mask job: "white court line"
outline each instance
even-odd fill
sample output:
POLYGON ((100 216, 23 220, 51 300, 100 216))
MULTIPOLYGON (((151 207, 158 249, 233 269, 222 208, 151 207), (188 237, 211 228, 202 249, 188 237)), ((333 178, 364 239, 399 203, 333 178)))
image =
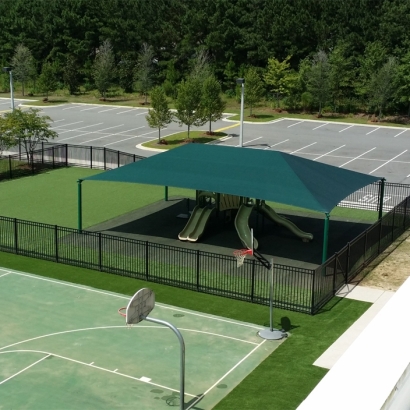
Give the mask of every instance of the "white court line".
MULTIPOLYGON (((133 131, 139 129, 143 128, 146 126, 142 126, 136 128, 127 130, 112 134, 113 133, 110 133, 107 135, 93 139, 85 141, 79 143, 80 145, 83 144, 93 141, 94 141, 106 138, 113 136, 119 135, 124 133, 133 131)), ((123 123, 122 125, 124 125, 123 123)))
POLYGON ((271 145, 264 149, 265 150, 269 149, 285 142, 289 141, 289 139, 282 141, 275 144, 271 145))
POLYGON ((358 156, 354 158, 339 166, 339 168, 340 168, 357 159, 360 158, 366 154, 372 151, 378 147, 375 147, 358 156))
POLYGON ((308 145, 297 150, 290 153, 291 154, 298 152, 304 149, 316 144, 318 142, 314 142, 314 143, 308 145))
POLYGON ((101 113, 105 112, 120 109, 118 107, 115 107, 107 109, 97 112, 100 113, 101 113))
POLYGON ((100 106, 95 106, 97 107, 93 107, 80 110, 81 111, 86 111, 95 109, 100 108, 102 107, 100 106))
POLYGON ((198 399, 191 404, 186 410, 189 410, 197 403, 216 386, 226 377, 243 362, 261 346, 266 342, 266 339, 265 339, 243 358, 234 366, 226 373, 215 383, 206 391, 198 397, 198 399))
MULTIPOLYGON (((249 141, 244 142, 243 145, 245 145, 260 139, 264 137, 258 137, 249 141)), ((238 144, 237 146, 239 146, 238 144)))
MULTIPOLYGON (((87 128, 95 126, 101 125, 104 123, 96 123, 98 124, 94 124, 87 126, 81 127, 73 129, 70 129, 59 132, 59 135, 65 133, 70 132, 74 132, 78 131, 83 132, 80 130, 87 128)), ((84 135, 88 133, 87 131, 84 135)), ((81 122, 83 122, 82 120, 81 122)))
MULTIPOLYGON (((78 289, 114 297, 121 299, 129 300, 131 296, 125 296, 98 290, 93 288, 89 288, 64 282, 41 277, 39 277, 24 273, 15 271, 7 270, 1 267, 0 270, 6 271, 7 273, 11 273, 22 276, 32 279, 36 280, 40 280, 64 286, 72 287, 78 289)), ((162 308, 195 316, 214 320, 222 322, 250 328, 260 330, 263 328, 253 325, 239 322, 230 321, 230 320, 203 314, 169 306, 164 305, 160 303, 156 303, 156 305, 162 308)))
POLYGON ((404 150, 403 152, 394 157, 378 167, 369 173, 369 175, 376 171, 382 167, 386 165, 398 157, 407 152, 407 150, 404 150))
POLYGON ((7 273, 0 275, 0 279, 2 277, 10 274, 10 272, 7 272, 7 273))
POLYGON ((205 334, 208 335, 213 336, 220 337, 237 341, 250 344, 257 345, 260 343, 257 343, 249 341, 236 338, 230 336, 226 336, 210 332, 203 331, 192 329, 188 329, 179 327, 178 329, 183 330, 188 332, 205 334))
POLYGON ((143 136, 158 132, 158 130, 157 130, 150 132, 136 136, 132 137, 117 141, 110 143, 104 145, 104 147, 110 145, 111 145, 125 141, 136 138, 139 138, 143 136))
MULTIPOLYGON (((42 351, 34 350, 18 350, 5 352, 0 353, 0 354, 13 353, 28 352, 48 354, 48 356, 41 359, 40 361, 50 356, 52 356, 75 363, 79 364, 96 369, 120 376, 138 381, 151 385, 165 389, 170 391, 179 392, 179 390, 174 389, 161 385, 144 380, 135 377, 120 373, 116 370, 114 371, 101 367, 93 365, 77 360, 56 354, 42 351)), ((191 394, 185 392, 186 395, 196 398, 199 396, 191 394)))
POLYGON ((302 123, 305 121, 300 121, 298 122, 290 125, 286 128, 289 128, 302 123))
POLYGON ((313 130, 315 130, 324 126, 330 123, 325 123, 321 125, 312 129, 313 130))
POLYGON ((77 121, 77 122, 66 124, 60 125, 56 127, 51 127, 54 128, 59 128, 68 126, 84 122, 85 121, 77 121))
POLYGON ((354 127, 354 125, 351 125, 339 131, 339 133, 340 133, 350 128, 354 127))
POLYGON ((395 138, 400 135, 407 131, 407 129, 405 129, 405 130, 401 132, 394 136, 394 138, 395 138))
POLYGON ((371 131, 365 134, 368 135, 380 129, 380 127, 378 127, 376 128, 371 131))
POLYGON ((50 354, 45 353, 43 354, 47 354, 46 356, 35 362, 23 369, 11 376, 4 380, 0 382, 0 385, 4 383, 22 373, 32 367, 44 360, 51 356, 50 354))
POLYGON ((98 130, 87 132, 83 134, 77 135, 70 137, 58 140, 60 143, 60 141, 72 139, 82 137, 85 135, 99 133, 106 130, 116 128, 121 126, 125 124, 120 124, 122 125, 118 125, 110 127, 105 128, 98 130))
POLYGON ((321 155, 313 160, 314 161, 315 161, 335 151, 343 147, 345 147, 345 145, 343 145, 330 151, 322 155, 321 155))

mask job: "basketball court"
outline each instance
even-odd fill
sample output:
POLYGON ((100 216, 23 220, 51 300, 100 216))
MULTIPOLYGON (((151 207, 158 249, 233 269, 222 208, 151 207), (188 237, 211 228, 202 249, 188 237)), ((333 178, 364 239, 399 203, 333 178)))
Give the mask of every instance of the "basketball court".
MULTIPOLYGON (((175 334, 168 328, 145 320, 131 327, 126 327, 124 317, 118 314, 118 309, 127 305, 131 297, 7 269, 0 268, 0 308, 3 312, 0 328, 0 392, 2 399, 1 408, 31 409, 36 408, 92 409, 135 408, 147 409, 179 408, 180 374, 180 343, 175 334)), ((211 409, 250 373, 285 340, 266 340, 258 336, 259 326, 156 303, 149 317, 168 322, 178 328, 185 340, 185 409, 211 409)))

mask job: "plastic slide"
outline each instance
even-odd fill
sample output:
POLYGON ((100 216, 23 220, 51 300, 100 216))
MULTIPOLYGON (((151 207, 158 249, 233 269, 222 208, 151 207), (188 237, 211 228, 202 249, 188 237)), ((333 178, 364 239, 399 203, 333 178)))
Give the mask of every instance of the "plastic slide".
POLYGON ((292 232, 292 233, 306 242, 313 240, 313 235, 311 233, 307 233, 299 229, 294 223, 287 219, 277 214, 270 206, 263 202, 257 210, 261 212, 274 222, 285 227, 292 232))
MULTIPOLYGON (((239 237, 243 245, 248 249, 252 249, 252 237, 251 230, 249 226, 249 218, 254 206, 253 204, 242 204, 239 209, 235 219, 235 227, 237 231, 239 237)), ((254 249, 258 249, 258 242, 254 237, 253 241, 254 241, 253 245, 254 249)))
POLYGON ((210 209, 206 207, 201 207, 197 205, 194 209, 184 229, 179 233, 178 238, 181 240, 197 241, 202 234, 208 221, 210 216, 214 209, 210 209))
POLYGON ((192 242, 196 242, 202 235, 208 222, 210 217, 212 214, 216 209, 217 208, 202 208, 202 212, 201 213, 198 221, 193 231, 190 232, 187 239, 192 242))

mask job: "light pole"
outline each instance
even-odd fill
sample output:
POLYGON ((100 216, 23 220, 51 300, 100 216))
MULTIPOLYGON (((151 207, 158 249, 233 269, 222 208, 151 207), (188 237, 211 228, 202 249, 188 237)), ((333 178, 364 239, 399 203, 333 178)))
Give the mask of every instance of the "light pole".
POLYGON ((13 83, 12 68, 10 67, 3 67, 3 71, 6 72, 8 72, 10 77, 10 89, 11 107, 12 111, 14 111, 14 96, 13 83))
POLYGON ((243 147, 243 127, 244 107, 244 89, 245 79, 243 78, 238 78, 235 82, 239 85, 241 85, 241 104, 240 123, 240 133, 239 146, 242 147, 243 147))

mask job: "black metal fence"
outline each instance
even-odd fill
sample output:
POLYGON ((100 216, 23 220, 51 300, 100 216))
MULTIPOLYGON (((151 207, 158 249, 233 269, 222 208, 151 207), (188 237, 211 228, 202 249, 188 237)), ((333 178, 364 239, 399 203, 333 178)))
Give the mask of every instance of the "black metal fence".
POLYGON ((32 158, 28 158, 26 153, 20 150, 14 154, 0 156, 0 180, 15 178, 39 173, 49 169, 71 166, 106 170, 116 168, 145 158, 144 157, 103 147, 97 147, 77 145, 64 144, 42 143, 39 149, 35 150, 32 155, 32 158))
MULTIPOLYGON (((85 231, 5 217, 0 217, 0 251, 12 252, 21 255, 43 259, 166 284, 212 294, 263 304, 269 304, 269 271, 255 259, 246 259, 242 268, 238 269, 234 257, 164 245, 99 233, 85 231)), ((282 308, 312 314, 317 313, 335 294, 345 284, 351 280, 410 226, 410 185, 385 183, 383 211, 390 211, 315 270, 275 264, 274 287, 274 306, 282 308)), ((71 166, 109 170, 144 158, 136 155, 108 149, 75 145, 46 143, 34 153, 32 162, 27 161, 23 152, 0 157, 0 180, 40 172, 44 169, 71 166)), ((360 189, 342 201, 338 206, 378 211, 382 186, 381 181, 360 189)))
MULTIPOLYGON (((102 271, 222 296, 263 304, 269 304, 269 271, 257 261, 249 259, 238 270, 235 257, 187 249, 87 231, 80 232, 75 229, 5 217, 0 217, 0 251, 11 252, 21 255, 102 271)), ((275 265, 275 278, 274 295, 275 305, 283 308, 311 314, 312 291, 314 271, 282 265, 275 265)))

